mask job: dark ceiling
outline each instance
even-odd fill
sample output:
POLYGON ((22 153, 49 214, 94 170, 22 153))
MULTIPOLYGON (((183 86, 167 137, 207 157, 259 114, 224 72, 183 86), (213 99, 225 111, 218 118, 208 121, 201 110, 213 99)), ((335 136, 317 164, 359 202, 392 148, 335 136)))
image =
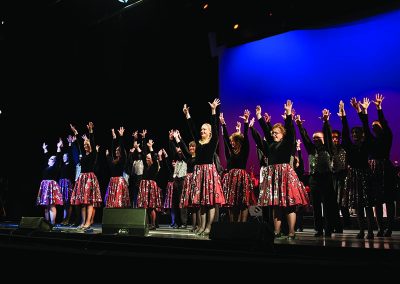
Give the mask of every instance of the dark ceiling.
POLYGON ((51 30, 58 29, 68 32, 77 32, 104 24, 117 17, 125 17, 125 25, 130 25, 128 29, 160 33, 167 32, 172 29, 181 29, 187 32, 202 31, 215 32, 218 44, 234 45, 296 29, 319 27, 358 19, 400 7, 399 0, 330 1, 286 0, 212 0, 208 1, 198 0, 127 0, 126 4, 116 0, 52 0, 30 1, 3 0, 1 4, 1 18, 5 23, 2 28, 3 37, 6 28, 11 31, 21 25, 51 30), (233 30, 232 26, 237 23, 241 26, 238 30, 233 30), (202 8, 208 3, 207 9, 202 8))

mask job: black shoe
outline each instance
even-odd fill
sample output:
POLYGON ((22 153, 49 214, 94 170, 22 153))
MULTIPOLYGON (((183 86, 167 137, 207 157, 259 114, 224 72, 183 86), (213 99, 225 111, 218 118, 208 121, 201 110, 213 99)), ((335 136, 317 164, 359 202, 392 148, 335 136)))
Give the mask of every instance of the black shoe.
POLYGON ((303 232, 303 228, 297 228, 297 230, 295 231, 299 232, 303 232))
POLYGON ((314 235, 314 237, 322 237, 323 236, 323 232, 321 231, 317 231, 314 235))
POLYGON ((379 237, 384 237, 385 232, 383 231, 385 230, 379 230, 376 236, 379 237))
POLYGON ((387 229, 384 235, 384 237, 391 237, 392 235, 392 230, 388 229, 387 229))
POLYGON ((363 239, 365 235, 364 231, 360 231, 356 236, 357 239, 363 239))
POLYGON ((367 237, 366 238, 371 240, 374 239, 374 235, 373 232, 368 232, 367 237))
POLYGON ((183 229, 187 229, 187 225, 185 224, 182 225, 178 228, 183 229))
POLYGON ((168 226, 172 228, 175 226, 175 223, 172 223, 168 226))
POLYGON ((174 224, 172 228, 175 229, 179 228, 179 226, 180 225, 174 224))

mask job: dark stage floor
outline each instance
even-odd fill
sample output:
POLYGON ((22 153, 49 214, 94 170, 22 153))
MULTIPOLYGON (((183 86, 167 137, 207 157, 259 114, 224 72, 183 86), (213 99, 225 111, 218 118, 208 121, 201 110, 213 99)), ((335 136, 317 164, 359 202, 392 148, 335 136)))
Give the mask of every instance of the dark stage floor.
MULTIPOLYGON (((86 231, 79 230, 74 227, 62 226, 53 227, 50 231, 20 230, 17 223, 4 222, 0 224, 0 247, 3 258, 20 258, 19 264, 30 269, 43 264, 42 259, 59 262, 63 259, 72 259, 78 265, 92 265, 97 268, 101 267, 118 265, 118 263, 130 263, 152 273, 155 264, 157 271, 169 271, 177 266, 181 273, 189 275, 196 274, 193 265, 202 267, 227 265, 235 271, 235 267, 257 271, 267 269, 272 272, 285 272, 288 268, 291 272, 307 274, 310 269, 324 272, 341 271, 348 271, 353 273, 359 271, 366 277, 369 273, 381 275, 394 274, 400 266, 400 231, 394 231, 391 238, 375 238, 374 240, 356 239, 357 230, 345 230, 343 234, 333 234, 331 238, 322 237, 314 238, 314 230, 306 229, 302 232, 298 232, 294 241, 283 238, 274 239, 266 237, 262 240, 218 239, 211 239, 207 236, 198 236, 190 231, 191 225, 186 229, 174 229, 165 224, 154 230, 149 231, 148 236, 114 235, 102 234, 102 224, 95 224, 92 230, 86 231)), ((330 276, 340 278, 338 274, 334 273, 330 276)))

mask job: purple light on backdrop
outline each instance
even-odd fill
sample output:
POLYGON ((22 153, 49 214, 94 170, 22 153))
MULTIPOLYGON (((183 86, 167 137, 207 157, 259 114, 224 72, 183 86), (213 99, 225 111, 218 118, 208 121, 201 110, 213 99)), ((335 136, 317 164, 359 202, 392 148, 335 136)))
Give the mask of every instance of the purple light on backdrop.
MULTIPOLYGON (((237 120, 247 107, 254 117, 256 105, 261 105, 263 111, 272 115, 272 123, 282 122, 283 106, 287 99, 292 99, 296 111, 305 121, 305 126, 309 134, 321 129, 322 123, 318 118, 323 108, 328 108, 332 113, 330 121, 333 128, 341 130, 341 123, 337 113, 339 101, 344 100, 350 127, 361 124, 355 112, 349 104, 350 98, 355 97, 360 101, 364 96, 374 100, 376 92, 384 94, 383 109, 394 135, 391 160, 400 160, 399 142, 400 128, 398 110, 400 103, 400 52, 400 11, 395 11, 359 21, 329 28, 293 31, 224 50, 220 57, 220 89, 221 107, 229 131, 233 132, 237 120)), ((258 162, 253 141, 250 136, 251 148, 248 166, 254 165, 258 170, 258 162)), ((376 107, 371 103, 369 110, 370 122, 377 118, 376 107)), ((303 147, 303 158, 307 156, 303 147)), ((260 130, 257 121, 255 126, 260 130)))

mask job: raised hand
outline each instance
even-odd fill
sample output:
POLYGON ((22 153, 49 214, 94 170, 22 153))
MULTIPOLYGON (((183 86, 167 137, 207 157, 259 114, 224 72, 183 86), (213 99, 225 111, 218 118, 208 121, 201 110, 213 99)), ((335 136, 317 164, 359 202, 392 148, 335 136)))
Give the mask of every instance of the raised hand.
POLYGON ((342 117, 346 116, 345 110, 344 107, 344 102, 341 100, 340 99, 339 105, 339 109, 338 113, 337 113, 340 118, 344 118, 342 117))
POLYGON ((147 147, 148 145, 149 149, 152 149, 154 143, 152 139, 149 139, 148 143, 147 141, 147 147))
POLYGON ((78 132, 75 127, 71 124, 70 123, 70 127, 72 131, 75 136, 79 133, 78 132))
POLYGON ((221 125, 226 125, 226 123, 224 119, 223 113, 221 112, 219 116, 219 118, 221 125))
POLYGON ((190 116, 189 110, 189 106, 186 105, 188 104, 184 104, 183 108, 183 112, 188 119, 190 116))
POLYGON ((291 100, 287 100, 286 104, 284 104, 285 114, 287 115, 291 115, 292 113, 293 102, 291 100))
POLYGON ((86 135, 87 134, 85 134, 81 136, 84 141, 89 140, 86 135))
POLYGON ((135 130, 132 135, 134 138, 134 140, 138 140, 138 130, 135 130))
POLYGON ((264 119, 266 123, 270 123, 272 117, 267 113, 264 113, 264 119))
POLYGON ((113 127, 111 130, 112 134, 112 138, 115 139, 116 139, 115 129, 113 127))
POLYGON ((44 153, 47 153, 49 151, 47 149, 48 145, 44 142, 42 146, 42 148, 44 151, 44 153))
POLYGON ((370 104, 370 102, 369 98, 363 98, 363 101, 358 103, 363 109, 365 114, 366 113, 367 113, 368 108, 370 104))
POLYGON ((124 127, 120 127, 118 131, 119 135, 122 137, 125 131, 124 127))
POLYGON ((246 122, 244 123, 247 123, 250 115, 250 112, 247 108, 246 110, 245 108, 243 116, 238 116, 241 118, 246 122))
POLYGON ((299 151, 301 150, 301 143, 302 143, 300 139, 297 139, 296 142, 296 150, 299 151))
MULTIPOLYGON (((163 148, 161 149, 164 156, 166 159, 168 156, 168 155, 165 149, 163 148)), ((179 149, 179 148, 178 147, 178 149, 179 149)))
MULTIPOLYGON (((106 156, 110 156, 108 155, 110 154, 108 149, 107 148, 105 152, 106 156)), ((132 150, 131 148, 131 152, 134 152, 132 150)))
POLYGON ((89 133, 93 133, 93 130, 94 126, 93 122, 89 122, 87 125, 87 127, 89 131, 89 133))
POLYGON ((63 142, 61 138, 59 138, 59 140, 57 144, 57 148, 62 148, 63 146, 63 142))
POLYGON ((179 143, 181 138, 180 135, 179 131, 178 130, 174 130, 172 134, 174 139, 175 139, 177 143, 179 143))
POLYGON ((298 115, 300 114, 296 115, 294 119, 297 125, 302 125, 305 121, 306 120, 302 120, 300 115, 298 115))
POLYGON ((237 121, 235 128, 236 129, 236 133, 239 133, 240 135, 241 131, 241 122, 237 121))
POLYGON ((208 102, 212 110, 215 111, 217 107, 221 104, 219 99, 217 97, 212 103, 208 102))
POLYGON ((384 99, 383 95, 378 93, 375 96, 375 101, 372 102, 376 105, 377 110, 381 110, 382 108, 382 102, 384 99))
POLYGON ((358 112, 361 112, 361 109, 360 104, 354 96, 352 99, 351 97, 350 103, 353 108, 358 112))
POLYGON ((146 138, 145 137, 147 133, 147 130, 145 129, 144 128, 140 134, 142 137, 142 138, 146 138))
POLYGON ((322 112, 322 117, 323 121, 328 121, 330 116, 330 113, 328 109, 323 109, 322 112))
POLYGON ((99 152, 100 146, 101 145, 96 145, 96 151, 99 152))
POLYGON ((261 117, 261 107, 262 106, 258 105, 256 107, 256 115, 257 119, 260 119, 261 117))
POLYGON ((254 126, 255 118, 253 117, 249 122, 249 127, 253 127, 254 126))

